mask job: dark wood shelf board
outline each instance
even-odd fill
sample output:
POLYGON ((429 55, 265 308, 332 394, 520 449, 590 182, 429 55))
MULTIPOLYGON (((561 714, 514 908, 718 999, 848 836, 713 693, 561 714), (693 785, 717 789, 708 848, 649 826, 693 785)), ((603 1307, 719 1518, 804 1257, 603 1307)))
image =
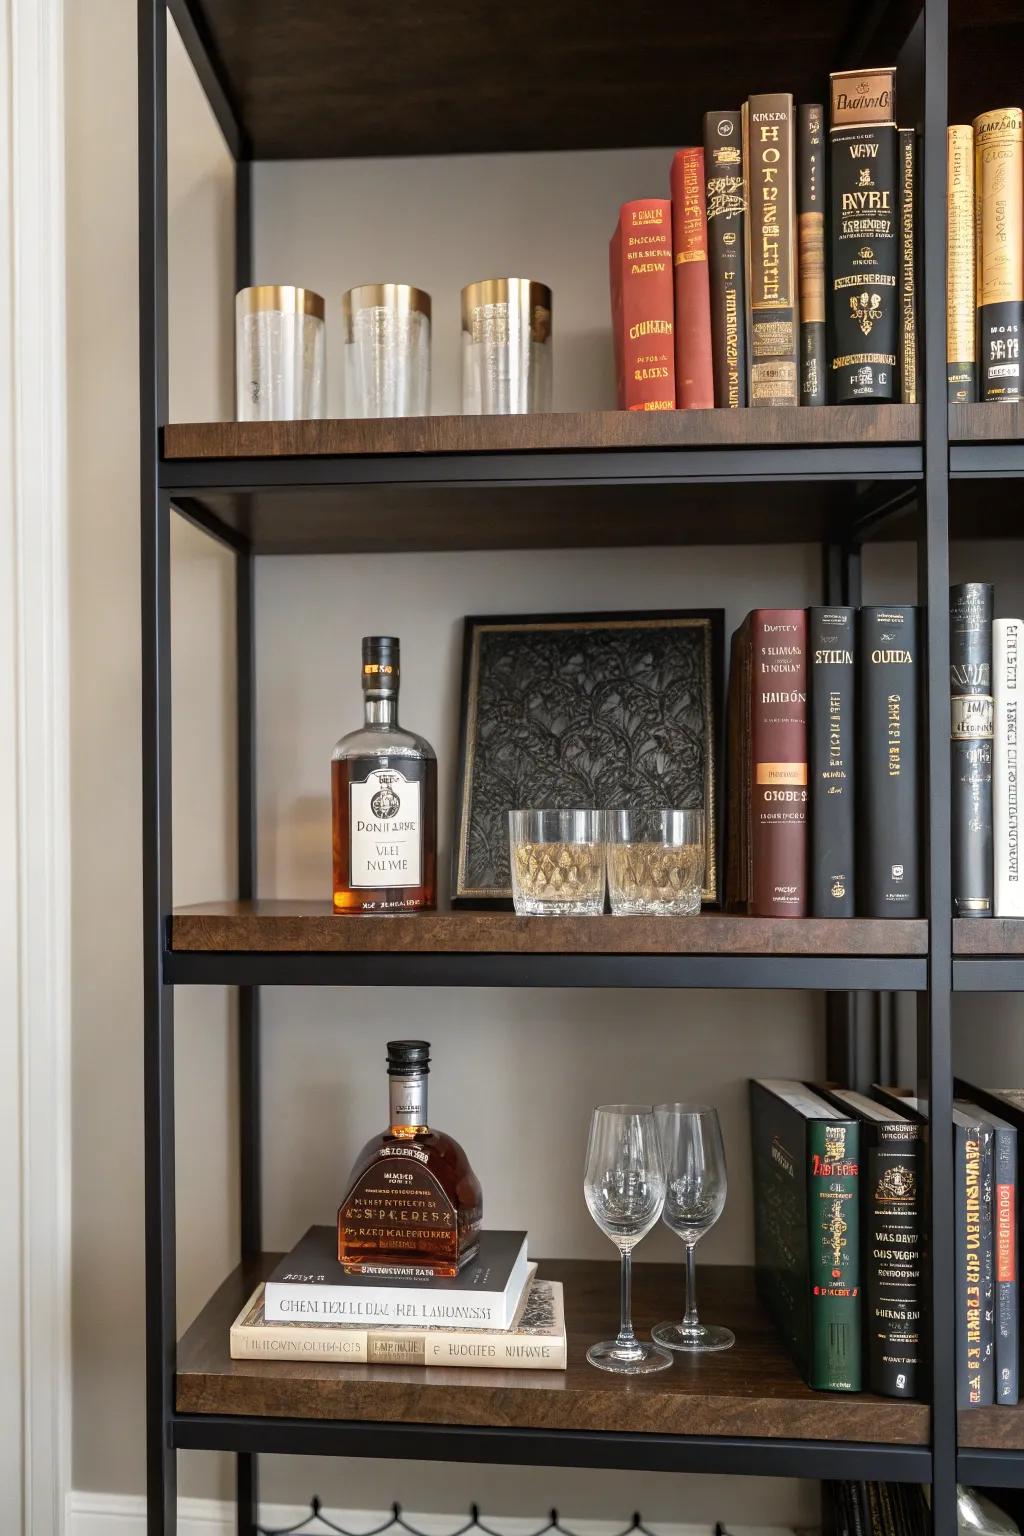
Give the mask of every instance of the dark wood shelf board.
POLYGON ((1019 959, 1024 961, 1024 918, 993 918, 983 919, 953 919, 953 952, 955 956, 1019 959))
MULTIPOLYGON (((981 1408, 961 1409, 958 1413, 958 1441, 960 1448, 1009 1453, 1024 1453, 1024 1404, 1010 1406, 998 1405, 981 1408)), ((1024 1485, 1024 1454, 1017 1459, 1017 1473, 1024 1485)))
MULTIPOLYGON (((218 1291, 179 1343, 176 1404, 178 1413, 271 1416, 278 1419, 341 1420, 606 1432, 877 1442, 892 1446, 924 1446, 929 1434, 929 1407, 871 1396, 817 1393, 804 1384, 755 1298, 752 1271, 733 1267, 705 1267, 702 1272, 703 1305, 709 1317, 729 1323, 738 1338, 733 1350, 702 1358, 679 1358, 669 1371, 625 1383, 589 1367, 584 1353, 591 1342, 613 1335, 617 1324, 618 1271, 614 1262, 544 1261, 540 1272, 564 1282, 570 1359, 567 1372, 424 1369, 297 1363, 232 1362, 229 1357, 229 1327, 259 1279, 278 1259, 266 1254, 257 1266, 237 1269, 218 1291)), ((678 1311, 681 1291, 680 1265, 637 1265, 634 1272, 634 1319, 639 1333, 678 1311)))
POLYGON ((1004 507, 1002 499, 981 494, 970 486, 969 481, 996 478, 1015 478, 1024 476, 1024 403, 976 402, 949 406, 950 469, 954 482, 951 494, 951 536, 956 537, 1019 537, 1021 526, 1019 512, 1015 506, 1004 507))
POLYGON ((897 445, 920 444, 921 407, 853 405, 832 407, 654 412, 619 411, 501 416, 449 416, 364 420, 341 419, 255 423, 217 422, 166 425, 163 435, 163 453, 166 461, 359 456, 569 452, 618 450, 897 445))
POLYGON ((587 917, 521 918, 508 911, 445 911, 407 916, 340 916, 333 913, 329 902, 266 900, 251 902, 227 901, 177 908, 170 920, 171 949, 205 952, 239 952, 595 955, 924 956, 927 952, 927 924, 924 920, 820 919, 763 919, 706 912, 695 918, 587 917))
POLYGON ((785 46, 767 47, 757 0, 744 0, 727 16, 671 7, 607 8, 598 14, 582 0, 567 0, 555 7, 531 0, 506 8, 483 8, 470 0, 432 0, 402 13, 400 25, 388 7, 360 6, 348 0, 304 0, 298 5, 262 5, 255 25, 251 0, 189 0, 219 60, 219 71, 256 159, 308 158, 604 148, 699 143, 704 104, 737 102, 753 91, 793 91, 797 100, 818 100, 830 69, 865 61, 844 56, 851 36, 873 57, 894 57, 921 5, 899 0, 873 10, 867 37, 862 6, 850 0, 823 7, 810 0, 791 0, 786 10, 785 46), (679 92, 682 80, 701 81, 701 92, 679 92))

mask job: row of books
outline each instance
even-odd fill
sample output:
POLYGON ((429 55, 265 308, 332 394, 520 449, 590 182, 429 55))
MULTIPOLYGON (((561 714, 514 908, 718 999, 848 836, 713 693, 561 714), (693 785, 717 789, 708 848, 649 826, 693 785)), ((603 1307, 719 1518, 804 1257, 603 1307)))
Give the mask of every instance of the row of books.
POLYGON ((1018 106, 984 112, 972 124, 949 126, 947 144, 947 380, 949 401, 1015 401, 1021 398, 1020 341, 1024 318, 1024 115, 1018 106))
POLYGON ((923 911, 919 790, 919 610, 912 606, 850 608, 825 606, 806 609, 757 609, 750 613, 732 638, 728 700, 726 904, 730 910, 765 917, 920 917, 923 911))
POLYGON ((634 410, 918 401, 915 249, 916 147, 913 129, 897 129, 894 119, 894 69, 833 74, 827 156, 822 104, 795 105, 791 93, 753 95, 740 109, 706 113, 703 146, 680 149, 670 169, 670 199, 648 198, 623 204, 610 248, 613 333, 620 408, 634 410))
POLYGON ((955 917, 1024 917, 1024 884, 1018 778, 1021 748, 1024 642, 1024 621, 1014 618, 993 619, 994 587, 986 583, 966 583, 951 588, 950 609, 951 777, 952 903, 955 917))
MULTIPOLYGON (((932 1526, 926 1493, 922 1485, 891 1482, 843 1480, 825 1482, 822 1486, 823 1536, 928 1536, 932 1526)), ((981 1533, 986 1528, 982 1525, 974 1528, 981 1533)))
MULTIPOLYGON (((869 1390, 892 1397, 916 1397, 922 1389, 925 1303, 922 1251, 925 1227, 924 1106, 905 1090, 875 1086, 869 1094, 784 1080, 756 1080, 751 1083, 751 1126, 755 1191, 757 1276, 760 1294, 810 1387, 835 1391, 869 1390)), ((961 1407, 1017 1404, 1019 1396, 1018 1132, 1024 1129, 1024 1090, 983 1090, 958 1081, 953 1119, 955 1210, 957 1399, 961 1407)))
POLYGON ((537 1277, 537 1266, 528 1262, 526 1234, 482 1231, 478 1254, 451 1280, 416 1273, 397 1273, 393 1264, 352 1274, 339 1262, 337 1229, 314 1225, 256 1289, 230 1328, 230 1353, 232 1359, 438 1366, 565 1369, 566 1340, 562 1283, 537 1277))

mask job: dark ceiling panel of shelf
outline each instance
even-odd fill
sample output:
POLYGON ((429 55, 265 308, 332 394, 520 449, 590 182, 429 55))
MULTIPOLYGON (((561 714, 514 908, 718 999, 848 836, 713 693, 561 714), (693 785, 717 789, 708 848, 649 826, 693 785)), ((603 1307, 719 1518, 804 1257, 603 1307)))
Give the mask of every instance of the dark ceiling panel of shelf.
POLYGON ((739 6, 698 8, 645 0, 628 5, 589 0, 493 6, 482 0, 411 0, 389 5, 356 4, 351 0, 192 0, 192 7, 219 60, 219 69, 258 159, 306 158, 651 146, 698 140, 703 110, 736 106, 749 92, 791 90, 799 100, 824 100, 829 70, 850 63, 890 63, 921 4, 909 0, 865 8, 861 0, 791 0, 766 7, 762 0, 741 0, 739 6))
POLYGON ((980 112, 1024 103, 1021 62, 1024 57, 1024 11, 1019 0, 950 0, 949 122, 971 122, 980 112))

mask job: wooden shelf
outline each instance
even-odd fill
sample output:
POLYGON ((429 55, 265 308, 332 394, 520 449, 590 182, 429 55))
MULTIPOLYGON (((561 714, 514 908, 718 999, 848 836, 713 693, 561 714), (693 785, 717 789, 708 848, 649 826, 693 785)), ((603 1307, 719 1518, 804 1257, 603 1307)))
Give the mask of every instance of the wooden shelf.
POLYGON ((1024 919, 1006 918, 988 918, 984 919, 955 919, 953 923, 953 953, 958 956, 1001 957, 1024 959, 1024 919))
POLYGON ((163 429, 164 460, 455 454, 563 452, 668 449, 900 445, 919 444, 921 432, 921 407, 853 405, 832 407, 652 412, 621 411, 502 416, 449 416, 364 420, 341 419, 287 422, 169 424, 163 429))
MULTIPOLYGON (((1013 1452, 1024 1452, 1024 1404, 1008 1406, 995 1406, 958 1410, 958 1443, 961 1448, 1013 1452)), ((1018 1474, 1024 1486, 1024 1463, 1018 1465, 1018 1474)))
MULTIPOLYGON (((587 1346, 615 1333, 619 1282, 615 1262, 542 1262, 541 1273, 564 1282, 570 1362, 565 1372, 351 1366, 333 1364, 234 1362, 229 1359, 229 1327, 257 1282, 279 1259, 269 1253, 255 1266, 235 1270, 186 1333, 178 1348, 176 1407, 178 1414, 273 1416, 278 1419, 337 1420, 675 1435, 688 1437, 745 1436, 767 1439, 886 1443, 891 1446, 925 1446, 929 1432, 928 1405, 871 1396, 815 1393, 803 1383, 756 1299, 751 1270, 703 1267, 701 1286, 707 1317, 729 1324, 738 1339, 733 1350, 701 1358, 680 1358, 665 1372, 626 1383, 593 1369, 584 1359, 587 1346)), ((634 1271, 634 1320, 639 1334, 678 1311, 681 1294, 681 1266, 639 1264, 634 1271)))
POLYGON ((444 911, 404 916, 335 916, 329 902, 262 900, 206 903, 176 909, 171 919, 170 942, 172 950, 247 952, 477 954, 636 955, 924 956, 927 952, 927 924, 924 920, 822 919, 763 919, 706 912, 695 918, 589 917, 524 918, 502 911, 444 911))
POLYGON ((349 0, 313 0, 261 7, 256 25, 250 0, 191 0, 256 159, 273 159, 607 148, 701 142, 701 114, 706 104, 739 102, 753 91, 792 91, 797 100, 819 100, 823 84, 853 40, 864 57, 894 58, 921 4, 895 0, 866 17, 856 0, 838 0, 825 8, 809 0, 788 0, 783 34, 766 33, 757 0, 741 0, 727 17, 670 7, 644 7, 641 24, 629 7, 606 7, 598 14, 583 0, 563 0, 557 7, 530 0, 514 6, 484 9, 461 0, 426 0, 397 19, 387 7, 361 6, 349 0), (700 82, 700 90, 680 91, 680 81, 700 82))

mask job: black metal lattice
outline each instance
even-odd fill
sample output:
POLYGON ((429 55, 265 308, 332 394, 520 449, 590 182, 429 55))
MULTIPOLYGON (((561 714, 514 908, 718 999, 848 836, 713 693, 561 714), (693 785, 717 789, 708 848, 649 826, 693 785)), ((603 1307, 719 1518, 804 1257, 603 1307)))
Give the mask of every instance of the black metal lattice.
MULTIPOLYGON (((386 1536, 386 1533, 401 1532, 406 1536, 427 1536, 406 1520, 398 1503, 393 1503, 389 1516, 368 1530, 357 1532, 350 1531, 331 1520, 323 1511, 320 1499, 314 1495, 310 1503, 310 1513, 297 1524, 281 1529, 258 1527, 261 1536, 293 1536, 322 1529, 336 1536, 386 1536)), ((504 1536, 501 1532, 481 1519, 479 1506, 473 1504, 465 1521, 449 1532, 447 1536, 467 1536, 471 1532, 480 1532, 482 1536, 504 1536)), ((552 1509, 547 1518, 529 1536, 575 1536, 561 1521, 557 1509, 552 1509)), ((654 1536, 639 1513, 634 1513, 629 1523, 623 1527, 618 1536, 654 1536)), ((716 1536, 721 1527, 716 1527, 716 1536)))

